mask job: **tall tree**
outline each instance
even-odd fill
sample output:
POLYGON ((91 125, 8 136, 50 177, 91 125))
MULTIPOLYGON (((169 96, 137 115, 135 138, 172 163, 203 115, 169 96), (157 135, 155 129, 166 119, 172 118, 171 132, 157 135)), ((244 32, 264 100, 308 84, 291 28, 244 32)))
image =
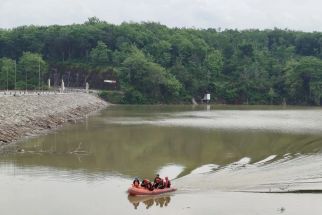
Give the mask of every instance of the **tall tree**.
POLYGON ((125 90, 127 91, 126 98, 130 103, 135 103, 139 101, 145 103, 150 103, 165 102, 169 101, 178 95, 181 88, 181 84, 169 73, 165 69, 159 65, 155 63, 149 61, 143 53, 135 47, 133 47, 131 55, 122 63, 121 72, 120 76, 121 80, 127 87, 125 90))
POLYGON ((221 72, 222 71, 224 62, 223 61, 223 57, 220 51, 216 50, 212 50, 207 56, 205 62, 208 71, 209 71, 208 75, 209 75, 208 79, 212 79, 212 80, 218 77, 221 72))
POLYGON ((40 54, 28 52, 24 52, 22 56, 19 60, 17 78, 18 79, 17 83, 17 87, 21 89, 37 89, 41 86, 43 82, 43 77, 46 75, 47 71, 47 65, 40 54))
POLYGON ((15 61, 11 59, 7 58, 1 58, 0 61, 0 89, 10 89, 8 90, 14 89, 15 83, 15 61))
POLYGON ((322 96, 322 60, 314 57, 304 57, 297 61, 291 61, 287 64, 286 69, 286 83, 289 89, 290 99, 293 103, 316 104, 320 105, 322 96))
POLYGON ((110 57, 111 59, 111 51, 110 51, 105 43, 101 41, 98 41, 97 44, 97 46, 91 50, 90 55, 91 63, 95 66, 102 66, 110 64, 111 62, 110 57))

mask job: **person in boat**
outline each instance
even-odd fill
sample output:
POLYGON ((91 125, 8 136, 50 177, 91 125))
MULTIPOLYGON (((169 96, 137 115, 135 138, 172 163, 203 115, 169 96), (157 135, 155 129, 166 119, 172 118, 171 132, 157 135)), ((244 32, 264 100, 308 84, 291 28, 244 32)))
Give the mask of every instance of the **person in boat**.
POLYGON ((171 183, 169 179, 167 178, 169 177, 165 177, 164 186, 164 188, 170 188, 171 187, 171 183))
POLYGON ((157 174, 154 180, 153 187, 156 189, 161 189, 163 185, 163 181, 160 177, 159 174, 157 174))
POLYGON ((138 188, 140 186, 140 182, 138 178, 135 178, 133 182, 133 186, 138 188))
POLYGON ((157 189, 161 189, 170 188, 171 187, 171 183, 169 179, 167 178, 169 177, 165 177, 165 179, 161 179, 161 183, 160 181, 158 188, 157 186, 157 189))
POLYGON ((152 184, 148 179, 144 179, 141 184, 141 187, 143 187, 151 191, 154 189, 153 185, 152 184))

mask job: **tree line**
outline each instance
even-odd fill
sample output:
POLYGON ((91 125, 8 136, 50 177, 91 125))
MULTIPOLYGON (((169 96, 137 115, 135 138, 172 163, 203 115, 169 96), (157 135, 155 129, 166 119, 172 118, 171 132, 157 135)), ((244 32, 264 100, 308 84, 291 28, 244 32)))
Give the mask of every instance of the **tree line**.
POLYGON ((119 25, 113 25, 93 17, 83 24, 42 26, 23 26, 11 29, 0 29, 0 89, 7 89, 37 89, 39 85, 39 76, 43 86, 49 77, 54 85, 59 85, 62 78, 67 86, 76 87, 83 87, 87 81, 92 88, 114 90, 118 94, 108 93, 104 95, 109 98, 116 97, 119 103, 147 104, 166 103, 181 103, 190 102, 193 97, 199 102, 207 91, 212 94, 212 102, 234 104, 280 104, 284 102, 291 104, 320 105, 322 101, 322 33, 318 32, 309 33, 296 31, 276 29, 268 30, 235 30, 172 28, 156 23, 123 23, 119 25), (105 79, 118 80, 116 85, 104 83, 105 79), (41 78, 39 71, 39 66, 41 71, 41 78))

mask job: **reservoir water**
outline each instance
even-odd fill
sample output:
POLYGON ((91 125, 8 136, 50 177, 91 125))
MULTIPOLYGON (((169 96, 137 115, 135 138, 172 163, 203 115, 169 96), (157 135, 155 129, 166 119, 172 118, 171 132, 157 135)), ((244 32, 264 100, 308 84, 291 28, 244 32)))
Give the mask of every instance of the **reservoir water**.
POLYGON ((96 214, 255 214, 322 214, 322 114, 322 108, 251 106, 112 106, 95 115, 86 117, 83 121, 62 128, 43 136, 28 139, 16 146, 5 148, 0 157, 0 213, 9 215, 30 214, 37 215, 43 214, 56 215, 75 214, 79 215, 96 214), (156 173, 170 177, 178 191, 169 195, 150 197, 130 197, 125 192, 135 177, 152 179, 156 173))

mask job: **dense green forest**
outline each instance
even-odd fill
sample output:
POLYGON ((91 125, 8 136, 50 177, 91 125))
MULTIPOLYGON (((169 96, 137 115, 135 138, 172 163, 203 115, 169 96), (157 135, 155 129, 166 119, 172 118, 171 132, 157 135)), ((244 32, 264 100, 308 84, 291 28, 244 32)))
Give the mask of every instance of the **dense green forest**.
POLYGON ((84 87, 87 81, 92 88, 110 90, 103 95, 109 99, 123 103, 179 103, 190 102, 193 97, 199 102, 205 92, 211 92, 213 103, 246 104, 280 104, 284 101, 290 104, 297 104, 320 105, 322 101, 322 33, 317 32, 309 33, 287 30, 276 29, 268 30, 227 30, 172 28, 156 23, 124 23, 120 25, 109 24, 94 17, 83 24, 76 24, 64 26, 24 26, 11 29, 0 29, 0 89, 36 89, 40 87, 38 80, 41 79, 44 86, 50 77, 53 86, 58 86, 62 78, 67 87, 84 87), (104 79, 117 79, 117 85, 103 83, 104 79))

